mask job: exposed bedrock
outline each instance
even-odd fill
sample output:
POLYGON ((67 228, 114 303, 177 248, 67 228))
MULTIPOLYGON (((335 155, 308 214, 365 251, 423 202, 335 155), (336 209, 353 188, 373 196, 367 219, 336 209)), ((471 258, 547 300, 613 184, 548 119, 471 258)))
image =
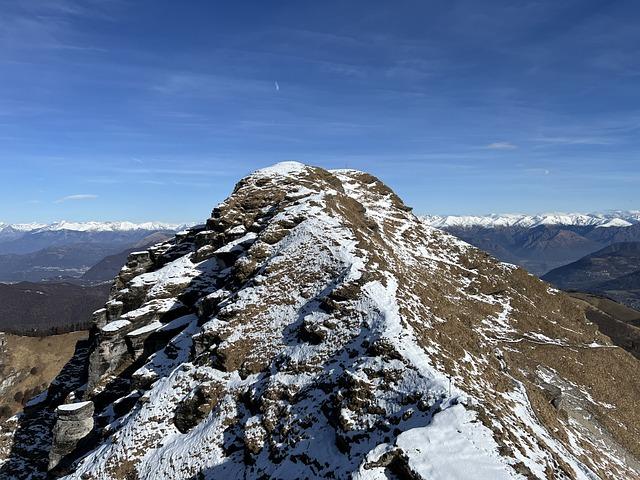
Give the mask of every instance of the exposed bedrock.
POLYGON ((56 412, 57 417, 53 431, 53 440, 51 449, 49 455, 49 470, 54 469, 60 462, 64 458, 75 450, 79 443, 92 432, 94 425, 94 405, 92 401, 86 401, 82 402, 69 404, 64 404, 57 407, 56 412))

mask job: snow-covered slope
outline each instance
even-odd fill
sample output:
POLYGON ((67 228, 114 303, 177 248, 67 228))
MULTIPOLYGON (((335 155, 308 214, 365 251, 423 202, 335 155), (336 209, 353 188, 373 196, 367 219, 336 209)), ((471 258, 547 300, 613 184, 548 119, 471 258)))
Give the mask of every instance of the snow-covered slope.
POLYGON ((369 174, 348 170, 330 171, 289 162, 258 171, 239 182, 231 196, 214 210, 206 225, 178 234, 174 240, 132 254, 116 280, 109 303, 94 315, 93 347, 87 357, 76 357, 74 374, 65 372, 55 388, 33 401, 28 412, 4 426, 4 459, 0 476, 45 475, 48 454, 53 472, 71 479, 357 478, 366 479, 638 478, 640 420, 635 407, 640 391, 637 360, 604 338, 570 299, 522 270, 500 262, 415 217, 393 192, 369 174), (61 402, 78 404, 61 410, 54 429, 54 408, 61 402), (88 376, 79 378, 77 365, 84 362, 88 376))
POLYGON ((27 232, 37 230, 43 228, 47 226, 47 224, 39 223, 10 224, 0 222, 0 232, 4 231, 27 232))
POLYGON ((515 214, 494 214, 483 216, 447 216, 429 215, 424 217, 425 222, 431 226, 438 228, 456 227, 460 228, 471 227, 484 227, 488 228, 505 227, 514 227, 531 228, 542 225, 592 226, 601 227, 625 227, 640 223, 640 211, 614 211, 616 212, 583 214, 577 213, 552 213, 535 215, 515 214))
POLYGON ((159 222, 150 222, 136 223, 124 221, 125 222, 99 222, 95 221, 83 222, 58 221, 50 224, 37 223, 21 224, 8 224, 0 222, 0 233, 4 230, 12 230, 22 232, 35 232, 58 231, 64 230, 82 232, 121 232, 143 230, 153 231, 162 230, 166 230, 177 231, 184 228, 190 224, 175 224, 159 222))

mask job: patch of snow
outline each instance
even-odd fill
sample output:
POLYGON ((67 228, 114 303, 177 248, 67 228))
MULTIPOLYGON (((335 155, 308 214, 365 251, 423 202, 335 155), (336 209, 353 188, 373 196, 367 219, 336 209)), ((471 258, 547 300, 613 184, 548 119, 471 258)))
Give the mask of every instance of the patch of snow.
POLYGON ((162 323, 158 321, 154 321, 144 326, 132 331, 127 334, 128 337, 135 337, 140 335, 144 335, 144 334, 153 332, 163 327, 162 323))
POLYGON ((289 176, 293 174, 299 173, 304 170, 308 168, 305 164, 299 162, 293 161, 284 161, 258 170, 253 173, 252 176, 289 176))
POLYGON ((435 415, 432 422, 427 426, 408 430, 398 436, 396 443, 407 455, 410 467, 423 478, 431 480, 445 480, 473 478, 475 480, 494 480, 520 478, 525 478, 515 474, 505 460, 498 452, 498 446, 493 437, 491 431, 478 421, 474 412, 467 410, 461 405, 454 405, 435 415))
POLYGON ((49 391, 45 390, 29 400, 25 405, 25 407, 33 407, 44 402, 47 398, 48 396, 48 392, 49 391))
POLYGON ((92 403, 91 401, 84 401, 82 402, 66 404, 59 405, 56 410, 63 411, 74 411, 82 408, 92 403))
POLYGON ((629 221, 618 218, 614 218, 605 223, 598 225, 597 229, 598 228, 620 227, 628 227, 633 225, 633 223, 629 222, 629 221))
POLYGON ((121 319, 120 320, 116 320, 108 323, 101 328, 101 331, 106 332, 114 332, 119 330, 132 324, 131 323, 131 322, 127 320, 121 319))

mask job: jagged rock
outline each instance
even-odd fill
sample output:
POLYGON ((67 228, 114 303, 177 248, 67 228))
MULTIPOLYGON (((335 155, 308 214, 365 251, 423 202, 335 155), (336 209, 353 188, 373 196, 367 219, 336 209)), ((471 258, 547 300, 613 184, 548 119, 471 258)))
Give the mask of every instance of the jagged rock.
POLYGON ((369 470, 382 467, 399 478, 406 480, 423 480, 422 476, 413 471, 409 465, 409 460, 406 454, 399 448, 395 447, 383 453, 377 460, 369 462, 364 465, 364 469, 369 470))
POLYGON ((118 319, 122 313, 123 309, 123 302, 115 300, 109 300, 105 305, 108 322, 114 321, 118 319))
POLYGON ((195 306, 199 317, 203 319, 209 318, 209 317, 218 312, 218 308, 221 303, 230 296, 230 292, 225 289, 220 289, 203 297, 199 300, 195 306))
POLYGON ((202 261, 215 256, 217 250, 216 246, 207 244, 199 248, 198 249, 195 254, 194 260, 198 262, 202 261))
POLYGON ((145 342, 158 330, 163 326, 160 322, 152 322, 146 325, 128 333, 127 332, 126 338, 128 350, 131 352, 134 360, 140 358, 145 352, 145 342))
POLYGON ((261 419, 258 417, 253 417, 245 423, 244 436, 244 443, 247 449, 251 454, 256 455, 263 449, 266 440, 267 434, 265 429, 262 425, 261 419))
POLYGON ((188 396, 178 403, 175 411, 174 422, 176 426, 182 433, 186 433, 203 420, 217 405, 220 398, 224 391, 223 385, 215 382, 198 385, 188 396))
POLYGON ((200 248, 208 245, 215 246, 216 240, 219 235, 219 232, 212 230, 206 230, 200 232, 196 234, 195 241, 196 248, 200 248))
POLYGON ((139 251, 130 253, 127 259, 126 266, 130 268, 145 269, 151 266, 153 262, 149 251, 139 251))
POLYGON ((102 308, 92 313, 92 326, 97 329, 102 328, 107 322, 107 308, 102 308))
POLYGON ((561 408, 562 404, 563 397, 561 388, 550 384, 547 384, 543 386, 545 394, 549 399, 549 402, 554 408, 559 409, 561 408))
POLYGON ((82 440, 90 434, 94 426, 93 413, 94 415, 94 404, 90 401, 68 404, 64 404, 57 407, 56 412, 57 417, 53 431, 53 441, 49 456, 49 470, 55 468, 62 459, 71 453, 82 440))
POLYGON ((132 352, 129 349, 126 340, 126 334, 134 328, 129 320, 115 320, 104 325, 100 330, 97 336, 96 346, 91 352, 89 357, 87 390, 90 392, 99 384, 101 379, 106 375, 116 371, 123 365, 130 360, 132 352))

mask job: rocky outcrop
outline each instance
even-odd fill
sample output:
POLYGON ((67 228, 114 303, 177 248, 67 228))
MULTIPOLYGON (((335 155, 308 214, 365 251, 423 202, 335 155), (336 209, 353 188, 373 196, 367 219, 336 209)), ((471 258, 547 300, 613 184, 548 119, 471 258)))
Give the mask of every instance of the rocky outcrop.
POLYGON ((179 431, 186 433, 201 422, 217 405, 221 397, 224 393, 224 385, 214 382, 208 382, 208 383, 197 386, 189 395, 179 402, 176 408, 174 422, 179 431))
POLYGON ((94 423, 93 417, 94 411, 94 404, 90 401, 78 402, 80 403, 65 404, 58 406, 56 410, 57 418, 53 431, 53 441, 49 456, 49 470, 54 469, 58 465, 61 460, 74 451, 78 444, 93 431, 94 423))

